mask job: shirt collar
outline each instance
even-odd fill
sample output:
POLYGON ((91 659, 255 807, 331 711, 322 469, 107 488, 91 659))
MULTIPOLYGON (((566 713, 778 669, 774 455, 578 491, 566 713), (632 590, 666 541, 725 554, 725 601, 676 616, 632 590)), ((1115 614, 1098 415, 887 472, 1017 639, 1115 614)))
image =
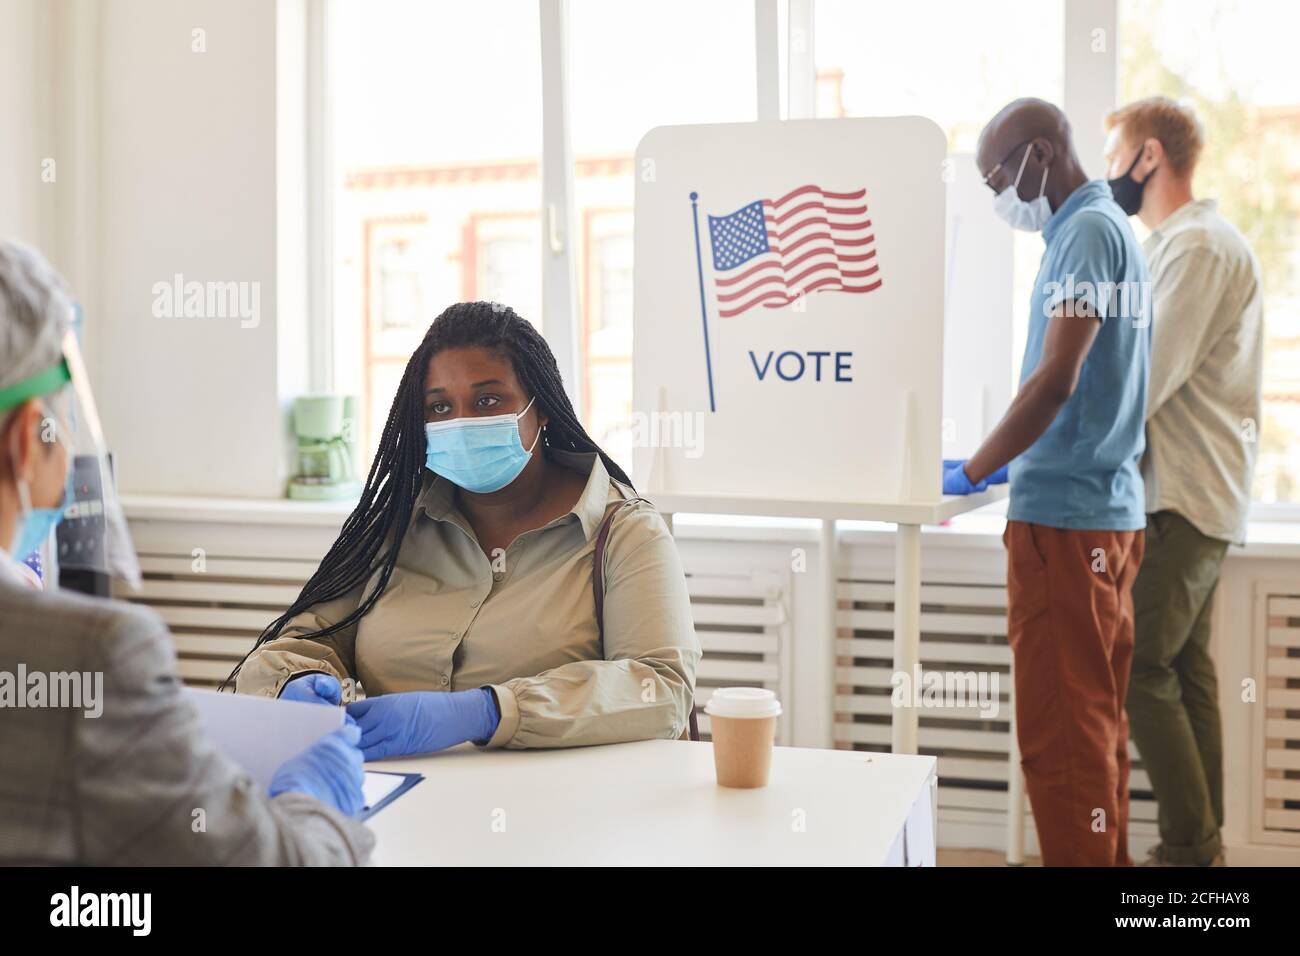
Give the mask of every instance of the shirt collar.
MULTIPOLYGON (((557 463, 581 474, 588 474, 588 481, 582 493, 572 509, 553 524, 572 514, 577 517, 588 541, 594 536, 604 517, 611 493, 609 473, 599 455, 595 453, 581 453, 552 449, 550 454, 557 463)), ((426 470, 423 488, 416 502, 415 509, 435 520, 446 520, 467 528, 467 522, 455 504, 455 486, 444 478, 426 470)))
POLYGON ((1043 229, 1044 241, 1050 243, 1066 221, 1086 204, 1098 198, 1112 198, 1109 186, 1104 180, 1092 180, 1084 183, 1075 189, 1058 208, 1043 229))

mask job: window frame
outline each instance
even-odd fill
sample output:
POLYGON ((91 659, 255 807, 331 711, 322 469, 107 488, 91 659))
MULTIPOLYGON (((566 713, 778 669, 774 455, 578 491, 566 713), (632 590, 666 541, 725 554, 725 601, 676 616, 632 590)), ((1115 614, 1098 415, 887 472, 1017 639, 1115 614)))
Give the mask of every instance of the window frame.
MULTIPOLYGON (((588 254, 578 233, 584 225, 575 217, 574 157, 570 138, 569 55, 569 0, 538 0, 542 112, 540 229, 542 329, 552 347, 575 409, 584 409, 589 303, 578 301, 579 280, 587 281, 589 263, 578 261, 588 254)), ((332 223, 331 218, 335 172, 332 151, 330 67, 334 0, 309 0, 307 27, 308 228, 310 376, 314 388, 332 390, 335 381, 332 223)), ((814 117, 816 106, 816 71, 814 47, 816 0, 754 0, 757 118, 765 119, 814 117)), ((1119 105, 1119 0, 1063 0, 1064 24, 1061 51, 1064 58, 1063 108, 1071 116, 1102 115, 1119 105)), ((1082 123, 1076 130, 1080 154, 1093 175, 1099 175, 1104 135, 1098 122, 1095 129, 1082 123)), ((1300 521, 1300 504, 1251 501, 1251 521, 1300 521)))

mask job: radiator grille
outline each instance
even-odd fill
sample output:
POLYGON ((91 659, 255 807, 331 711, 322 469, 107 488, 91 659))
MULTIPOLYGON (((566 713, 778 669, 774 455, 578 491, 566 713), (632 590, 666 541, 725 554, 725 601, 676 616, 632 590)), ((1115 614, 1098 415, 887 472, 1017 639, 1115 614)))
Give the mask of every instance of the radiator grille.
MULTIPOLYGON (((778 719, 777 743, 790 743, 791 694, 789 668, 791 663, 789 614, 788 609, 790 582, 788 574, 758 572, 734 576, 692 572, 687 561, 687 577, 696 629, 704 654, 697 672, 696 693, 697 708, 706 704, 714 688, 733 685, 760 686, 773 690, 784 705, 784 715, 778 719)), ((702 739, 709 739, 709 716, 699 713, 699 727, 702 739)))
MULTIPOLYGON (((938 758, 939 809, 966 821, 1005 824, 1009 770, 1010 724, 1013 702, 1007 634, 1005 586, 924 581, 921 590, 922 605, 920 658, 923 671, 988 674, 989 690, 996 673, 999 705, 996 716, 982 717, 979 706, 922 708, 919 719, 919 751, 938 758)), ((893 653, 893 589, 892 580, 840 580, 838 594, 835 742, 839 749, 889 751, 891 741, 893 653)), ((1153 832, 1156 813, 1148 778, 1131 743, 1133 766, 1130 778, 1130 829, 1146 836, 1153 832)))
POLYGON ((1263 651, 1263 686, 1260 690, 1263 706, 1262 727, 1258 736, 1262 741, 1262 786, 1256 786, 1256 819, 1269 843, 1300 844, 1300 592, 1298 588, 1290 593, 1264 593, 1262 597, 1266 615, 1265 640, 1255 645, 1263 651))

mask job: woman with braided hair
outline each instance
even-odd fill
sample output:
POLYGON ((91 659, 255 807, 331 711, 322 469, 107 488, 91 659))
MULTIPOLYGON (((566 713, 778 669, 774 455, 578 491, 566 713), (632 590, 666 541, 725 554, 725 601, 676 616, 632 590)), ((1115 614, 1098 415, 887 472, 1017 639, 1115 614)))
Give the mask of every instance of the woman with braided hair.
POLYGON ((636 497, 625 473, 584 431, 564 390, 553 354, 536 329, 510 309, 490 302, 453 304, 435 320, 405 369, 358 505, 294 604, 268 626, 232 677, 239 692, 340 704, 342 680, 357 680, 367 696, 347 706, 361 728, 366 759, 439 750, 468 740, 491 747, 562 747, 681 736, 689 721, 699 649, 679 557, 665 523, 650 503, 636 497))

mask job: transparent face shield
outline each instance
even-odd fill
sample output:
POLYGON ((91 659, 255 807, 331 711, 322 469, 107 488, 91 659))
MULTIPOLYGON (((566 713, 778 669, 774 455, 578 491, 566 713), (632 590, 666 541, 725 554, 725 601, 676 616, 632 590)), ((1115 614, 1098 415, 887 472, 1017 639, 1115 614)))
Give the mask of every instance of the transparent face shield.
POLYGON ((90 383, 75 332, 69 330, 62 345, 70 383, 55 394, 46 397, 46 405, 52 414, 41 426, 53 430, 69 455, 69 475, 63 505, 63 518, 57 528, 48 563, 61 571, 90 572, 116 578, 138 591, 141 579, 140 568, 116 489, 116 481, 90 383))

